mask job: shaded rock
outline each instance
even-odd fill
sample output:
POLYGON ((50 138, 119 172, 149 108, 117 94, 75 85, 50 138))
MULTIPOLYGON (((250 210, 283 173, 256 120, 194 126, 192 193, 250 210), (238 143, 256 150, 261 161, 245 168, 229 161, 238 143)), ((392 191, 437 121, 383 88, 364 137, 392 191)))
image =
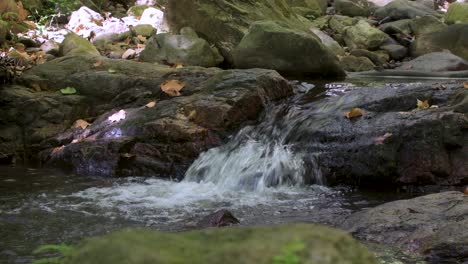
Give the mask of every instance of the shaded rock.
POLYGON ((353 17, 358 16, 366 17, 370 15, 370 8, 369 4, 370 3, 365 0, 335 0, 334 2, 334 6, 337 14, 353 17))
POLYGON ((396 60, 400 60, 406 57, 408 53, 408 49, 405 47, 401 45, 397 44, 388 44, 386 45, 382 45, 380 48, 388 53, 392 59, 396 60))
MULTIPOLYGON (((75 98, 61 95, 58 90, 65 87, 74 87, 77 91, 77 96, 86 101, 85 110, 73 111, 74 115, 66 116, 53 114, 53 119, 58 124, 63 124, 67 130, 53 136, 31 139, 28 132, 22 146, 26 146, 29 158, 40 158, 49 165, 68 168, 79 174, 112 176, 147 175, 166 177, 181 177, 190 163, 203 151, 222 143, 225 137, 242 126, 256 121, 265 106, 265 102, 276 100, 292 95, 292 88, 287 81, 274 71, 255 69, 246 71, 238 70, 225 71, 215 68, 186 67, 178 69, 160 65, 122 60, 110 60, 103 57, 88 57, 75 56, 59 58, 33 68, 20 78, 19 83, 29 87, 39 86, 47 89, 61 98, 75 98), (173 98, 162 92, 160 86, 164 81, 171 79, 185 81, 186 85, 181 92, 182 96, 173 98), (70 127, 76 119, 87 119, 92 125, 84 130, 70 127), (125 119, 113 122, 108 118, 121 110, 125 111, 125 119), (158 101, 155 107, 149 108, 145 106, 149 101, 158 101)), ((52 114, 33 110, 34 116, 28 119, 21 117, 30 115, 28 108, 15 108, 10 106, 25 100, 19 96, 9 103, 1 105, 15 110, 8 117, 10 122, 1 122, 6 128, 24 124, 26 131, 30 131, 29 120, 46 124, 44 115, 52 114)), ((68 113, 62 109, 63 105, 47 106, 60 112, 68 113)), ((19 91, 23 92, 29 90, 23 87, 19 91)), ((36 96, 43 95, 40 91, 36 96)), ((0 108, 3 113, 8 111, 0 108)), ((76 103, 76 107, 83 105, 76 103)))
POLYGON ((209 67, 213 67, 221 63, 223 59, 216 48, 211 47, 207 41, 198 37, 196 33, 191 30, 184 30, 191 33, 186 34, 176 35, 167 33, 159 34, 154 36, 147 42, 145 50, 142 51, 140 55, 140 59, 146 62, 153 62, 173 64, 180 63, 187 65, 209 67))
POLYGON ((438 13, 434 10, 421 3, 412 1, 404 0, 395 0, 382 7, 377 9, 374 14, 377 18, 382 20, 385 19, 391 21, 399 20, 404 19, 411 19, 420 16, 429 15, 438 16, 438 13))
POLYGON ((412 55, 416 57, 424 54, 446 50, 450 51, 454 54, 465 59, 468 59, 468 23, 463 24, 456 24, 446 27, 440 31, 435 32, 419 36, 413 43, 411 47, 411 51, 412 55))
POLYGON ((287 135, 287 144, 294 144, 298 152, 304 151, 309 156, 314 154, 319 162, 322 174, 329 184, 345 183, 371 187, 393 188, 391 186, 414 185, 460 185, 468 182, 468 165, 465 161, 468 154, 468 145, 464 143, 468 141, 468 119, 466 114, 468 90, 464 88, 461 82, 449 84, 404 84, 393 86, 370 87, 356 89, 341 96, 337 96, 313 103, 286 115, 291 116, 304 116, 297 124, 291 120, 285 120, 294 132, 287 135), (364 112, 364 116, 349 120, 343 115, 355 107, 361 108, 364 112), (439 107, 417 111, 416 100, 428 100, 430 105, 436 105, 439 107))
POLYGON ((420 197, 408 200, 395 201, 353 214, 345 220, 341 227, 350 232, 356 237, 360 239, 396 246, 406 250, 419 253, 426 256, 426 260, 430 263, 465 263, 468 259, 468 196, 460 192, 445 192, 420 197))
POLYGON ((427 34, 440 31, 441 31, 448 26, 445 24, 440 20, 433 16, 429 15, 425 16, 419 17, 413 19, 410 24, 410 27, 413 34, 417 37, 421 35, 427 34))
POLYGON ((29 38, 25 37, 22 37, 18 38, 17 42, 22 43, 26 48, 37 47, 39 46, 35 41, 29 38))
POLYGON ((378 27, 379 29, 389 35, 395 35, 402 34, 407 36, 411 36, 412 32, 410 25, 413 20, 409 19, 401 19, 403 20, 399 20, 386 23, 383 24, 378 27))
POLYGON ((468 3, 460 2, 455 2, 451 4, 450 5, 445 15, 444 21, 448 24, 461 23, 467 23, 468 21, 468 3))
POLYGON ((345 53, 344 49, 340 45, 340 44, 331 37, 325 33, 320 30, 315 28, 311 28, 312 33, 314 33, 321 41, 324 46, 325 46, 332 52, 336 55, 344 55, 345 53))
POLYGON ((283 27, 271 21, 266 21, 262 22, 256 22, 250 27, 248 32, 239 44, 233 53, 234 63, 237 68, 263 68, 272 69, 286 73, 316 75, 343 76, 344 72, 339 65, 337 60, 333 53, 328 50, 321 42, 319 38, 315 37, 312 33, 308 34, 301 31, 297 31, 283 27), (290 43, 294 43, 293 47, 290 43), (301 49, 296 48, 301 46, 301 49))
POLYGON ((197 226, 202 228, 215 227, 219 227, 230 226, 235 225, 240 223, 240 222, 230 211, 223 209, 222 209, 206 216, 199 222, 197 226))
POLYGON ((178 233, 164 233, 148 230, 128 230, 115 233, 99 238, 92 238, 79 245, 73 257, 67 260, 70 264, 79 263, 113 263, 117 264, 130 262, 135 264, 152 263, 180 263, 188 261, 193 264, 212 263, 229 263, 263 264, 270 263, 276 258, 285 259, 283 252, 293 247, 296 258, 301 263, 317 263, 317 259, 321 264, 376 264, 377 262, 370 252, 344 232, 330 228, 316 225, 292 225, 257 227, 208 229, 197 231, 178 233))
MULTIPOLYGON (((266 20, 273 21, 285 28, 296 31, 310 32, 311 23, 303 17, 296 14, 289 5, 289 1, 283 0, 249 1, 225 0, 216 1, 204 0, 170 0, 167 6, 167 10, 166 14, 170 25, 173 31, 178 31, 182 28, 188 26, 193 28, 198 34, 202 36, 211 43, 215 44, 222 55, 229 64, 233 64, 233 52, 247 32, 251 24, 257 21, 262 21, 266 20)), ((299 53, 302 47, 296 47, 294 43, 289 43, 292 49, 296 49, 299 53)))
POLYGON ((383 32, 376 28, 371 26, 370 24, 363 20, 360 20, 356 25, 346 28, 344 35, 344 41, 349 48, 354 49, 362 49, 375 50, 379 48, 389 37, 383 32))
POLYGON ((351 72, 355 72, 368 71, 374 69, 375 66, 369 58, 365 57, 345 56, 340 59, 340 63, 345 70, 351 72))
POLYGON ((56 56, 60 53, 59 52, 60 47, 58 43, 53 40, 49 40, 45 42, 44 42, 40 47, 45 54, 51 54, 56 56))
POLYGON ((375 65, 380 65, 378 66, 385 64, 389 59, 388 55, 385 55, 381 53, 368 51, 368 50, 359 49, 355 49, 350 52, 350 55, 357 57, 365 57, 371 60, 375 65))
POLYGON ((426 72, 432 72, 455 71, 459 71, 468 70, 468 61, 461 58, 449 52, 434 52, 419 57, 411 61, 405 63, 401 66, 396 69, 403 70, 410 70, 426 72))
POLYGON ((61 56, 70 55, 68 56, 79 55, 89 55, 100 56, 99 52, 94 45, 87 40, 81 37, 76 34, 71 32, 71 33, 67 34, 63 41, 60 45, 59 51, 59 55, 61 56))

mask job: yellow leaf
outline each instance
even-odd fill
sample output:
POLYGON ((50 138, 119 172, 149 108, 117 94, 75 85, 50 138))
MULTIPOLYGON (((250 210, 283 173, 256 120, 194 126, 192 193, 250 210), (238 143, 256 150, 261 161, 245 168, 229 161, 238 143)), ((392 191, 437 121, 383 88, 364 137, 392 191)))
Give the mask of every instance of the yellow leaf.
POLYGON ((362 109, 358 108, 352 108, 350 112, 345 113, 345 115, 348 119, 352 119, 353 118, 362 116, 364 113, 362 109))
POLYGON ((428 100, 422 101, 418 99, 417 100, 417 107, 419 110, 428 109, 430 106, 428 100))
POLYGON ((86 121, 82 119, 79 119, 74 122, 73 128, 80 128, 84 130, 85 129, 89 126, 92 125, 86 121))
POLYGON ((197 114, 196 110, 191 110, 193 111, 190 111, 189 115, 186 117, 190 120, 194 120, 197 114))
POLYGON ((161 90, 167 94, 172 97, 177 96, 181 96, 181 95, 180 91, 185 87, 186 83, 178 80, 165 80, 161 85, 161 90))
POLYGON ((154 101, 148 103, 144 106, 148 108, 154 108, 152 107, 156 106, 156 102, 154 101))
POLYGON ((468 81, 463 83, 465 89, 466 87, 468 90, 468 81))

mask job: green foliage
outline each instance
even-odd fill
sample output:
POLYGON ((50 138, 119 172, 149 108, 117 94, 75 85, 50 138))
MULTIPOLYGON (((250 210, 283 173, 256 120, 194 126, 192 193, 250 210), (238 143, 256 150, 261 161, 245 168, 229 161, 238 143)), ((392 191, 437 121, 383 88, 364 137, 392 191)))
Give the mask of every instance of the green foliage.
POLYGON ((76 89, 72 87, 67 87, 63 89, 60 89, 60 92, 64 95, 72 95, 77 93, 76 89))
POLYGON ((273 260, 273 264, 299 264, 301 263, 301 259, 299 255, 298 255, 301 251, 305 249, 305 244, 302 240, 296 239, 291 243, 285 246, 282 251, 282 254, 274 257, 273 260))
POLYGON ((64 244, 61 244, 57 245, 44 245, 40 247, 33 252, 35 254, 39 254, 52 251, 57 253, 61 256, 54 257, 42 258, 35 261, 31 264, 60 264, 64 258, 71 255, 74 250, 74 248, 70 246, 64 244))

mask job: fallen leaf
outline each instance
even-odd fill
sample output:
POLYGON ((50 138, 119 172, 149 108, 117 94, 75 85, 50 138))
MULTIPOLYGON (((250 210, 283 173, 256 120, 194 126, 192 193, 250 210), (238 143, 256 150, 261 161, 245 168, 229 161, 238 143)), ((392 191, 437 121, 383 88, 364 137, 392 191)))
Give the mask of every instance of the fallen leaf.
POLYGON ((124 158, 130 159, 131 158, 136 157, 136 155, 135 154, 127 153, 122 153, 120 156, 124 158))
POLYGON ((95 68, 100 67, 103 63, 103 61, 101 60, 99 60, 97 61, 93 64, 94 69, 95 68))
POLYGON ((79 119, 74 122, 73 128, 80 128, 84 130, 85 129, 89 126, 92 125, 86 121, 82 119, 79 119))
POLYGON ((364 112, 362 109, 358 108, 352 108, 350 112, 345 113, 345 116, 349 119, 351 119, 357 117, 363 116, 364 112))
POLYGON ((152 107, 156 106, 156 102, 154 101, 148 103, 144 106, 148 108, 154 108, 152 107))
POLYGON ((468 90, 468 81, 463 83, 465 89, 466 87, 468 90))
POLYGON ((107 71, 110 73, 115 73, 118 71, 112 68, 109 68, 107 71))
POLYGON ((374 143, 376 145, 383 145, 385 140, 393 135, 392 133, 385 133, 384 135, 379 137, 375 138, 374 143))
POLYGON ((197 114, 196 110, 192 110, 192 112, 191 110, 187 117, 189 120, 194 120, 197 114))
POLYGON ((52 151, 52 155, 55 155, 62 151, 65 147, 63 144, 62 146, 54 148, 52 151))
POLYGON ((428 100, 420 101, 422 100, 417 99, 417 109, 421 110, 426 109, 428 109, 430 106, 428 100))
POLYGON ((176 63, 171 67, 173 68, 177 68, 175 69, 182 68, 185 66, 181 63, 176 63))
POLYGON ((125 110, 121 110, 108 117, 108 120, 112 122, 119 122, 119 121, 124 119, 126 118, 126 114, 125 110))
POLYGON ((181 96, 181 95, 180 91, 185 87, 186 83, 178 80, 165 80, 161 85, 161 90, 167 94, 172 97, 177 96, 181 96))
POLYGON ((60 92, 64 95, 72 95, 77 93, 76 89, 72 87, 67 87, 63 89, 60 89, 60 92))
POLYGON ((147 40, 147 38, 145 36, 139 35, 138 34, 137 39, 140 40, 142 42, 146 42, 147 40))
POLYGON ((439 106, 437 105, 431 105, 430 108, 433 109, 439 108, 439 106))
POLYGON ((79 138, 77 139, 73 139, 71 143, 73 144, 78 143, 83 141, 83 138, 79 138))

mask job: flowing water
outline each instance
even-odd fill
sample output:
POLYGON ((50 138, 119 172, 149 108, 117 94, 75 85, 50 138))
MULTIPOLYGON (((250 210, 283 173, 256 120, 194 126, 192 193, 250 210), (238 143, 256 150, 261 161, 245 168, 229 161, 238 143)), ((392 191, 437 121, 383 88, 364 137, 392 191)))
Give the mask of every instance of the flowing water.
POLYGON ((190 167, 183 182, 175 182, 152 178, 135 177, 120 179, 81 177, 54 170, 13 167, 0 167, 0 263, 29 263, 34 259, 33 250, 42 244, 73 243, 84 237, 104 234, 114 230, 130 227, 148 227, 165 231, 177 231, 195 229, 201 217, 220 209, 229 209, 245 225, 272 224, 294 222, 312 222, 334 225, 356 210, 376 205, 388 200, 388 198, 360 193, 345 187, 326 188, 313 155, 306 157, 292 151, 292 146, 285 144, 285 138, 292 132, 294 123, 305 117, 294 116, 294 108, 300 107, 299 102, 309 102, 325 97, 338 95, 356 86, 351 84, 328 84, 315 87, 311 84, 296 82, 297 96, 289 100, 270 107, 258 125, 245 127, 226 144, 203 153, 190 167))

